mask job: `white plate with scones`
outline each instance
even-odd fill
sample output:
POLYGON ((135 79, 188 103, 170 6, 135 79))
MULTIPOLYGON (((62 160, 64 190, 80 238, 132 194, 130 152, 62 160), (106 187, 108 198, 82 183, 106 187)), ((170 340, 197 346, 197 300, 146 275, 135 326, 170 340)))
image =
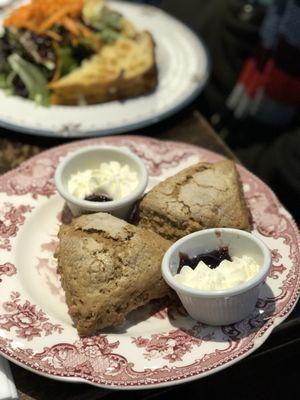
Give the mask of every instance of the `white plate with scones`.
MULTIPOLYGON (((147 126, 171 115, 191 102, 200 92, 206 83, 209 73, 209 64, 207 52, 201 39, 182 23, 163 11, 153 6, 120 1, 90 0, 83 0, 82 4, 92 3, 114 12, 113 17, 121 15, 120 30, 116 39, 103 37, 103 31, 98 32, 91 21, 82 26, 86 14, 83 7, 80 15, 70 22, 71 11, 67 23, 59 20, 44 33, 43 28, 54 12, 48 6, 50 16, 46 13, 41 23, 30 30, 34 19, 27 21, 22 13, 9 17, 9 12, 0 14, 0 28, 4 27, 10 33, 5 36, 0 31, 0 58, 9 60, 4 66, 0 65, 0 125, 6 128, 40 136, 65 137, 76 137, 99 136, 123 132, 147 126), (96 41, 96 50, 91 46, 83 51, 95 52, 82 60, 77 58, 78 45, 91 36, 96 41), (61 56, 56 56, 62 52, 67 50, 75 55, 73 61, 78 66, 65 72, 63 65, 73 65, 61 56), (24 69, 33 69, 35 73, 39 72, 40 89, 32 83, 31 75, 23 77, 24 69), (30 48, 37 45, 38 54, 23 54, 27 47, 21 44, 29 40, 34 33, 30 48), (24 47, 21 53, 10 44, 9 34, 24 47), (49 52, 47 61, 43 63, 37 55, 49 52), (70 45, 64 43, 66 34, 71 32, 70 45), (47 38, 47 47, 38 44, 37 40, 42 42, 47 38), (82 32, 83 37, 74 37, 76 30, 82 32), (2 56, 1 49, 2 44, 4 49, 10 48, 2 56), (27 30, 25 39, 22 31, 23 27, 27 30), (38 61, 30 65, 33 56, 38 61), (36 32, 42 32, 37 39, 36 32), (88 36, 84 35, 88 27, 88 36)), ((38 11, 37 20, 48 7, 40 10, 34 6, 29 15, 38 11)), ((29 4, 31 0, 13 3, 18 6, 22 3, 29 4)), ((59 8, 61 0, 52 0, 59 8)), ((73 0, 77 4, 82 0, 73 0)))
POLYGON ((234 364, 262 345, 273 329, 289 315, 298 300, 300 275, 299 235, 295 222, 266 185, 241 166, 236 166, 219 155, 192 145, 130 136, 94 139, 66 144, 37 155, 16 169, 0 177, 0 194, 2 206, 0 217, 0 354, 36 374, 71 382, 81 382, 107 388, 129 389, 152 388, 173 385, 204 377, 234 364), (209 326, 194 320, 189 316, 161 277, 160 263, 167 248, 180 237, 207 227, 232 227, 250 231, 270 249, 272 257, 272 265, 253 312, 242 321, 226 326, 209 326), (145 161, 149 175, 147 193, 138 205, 134 225, 104 213, 89 214, 72 219, 64 210, 64 201, 55 190, 54 174, 59 161, 69 153, 83 147, 95 145, 125 147, 145 161), (165 207, 168 201, 173 207, 165 207))

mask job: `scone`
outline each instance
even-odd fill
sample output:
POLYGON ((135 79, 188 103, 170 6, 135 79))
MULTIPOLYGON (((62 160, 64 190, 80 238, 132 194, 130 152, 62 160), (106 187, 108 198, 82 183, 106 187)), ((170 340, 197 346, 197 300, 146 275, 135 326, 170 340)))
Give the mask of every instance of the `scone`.
POLYGON ((169 294, 169 290, 161 275, 161 263, 163 255, 171 243, 152 232, 131 225, 124 221, 105 213, 99 213, 82 216, 73 220, 70 225, 62 225, 59 232, 59 246, 56 252, 58 264, 58 270, 65 293, 69 312, 74 321, 80 336, 93 334, 98 330, 105 327, 122 324, 127 314, 132 310, 147 303, 152 299, 161 298, 169 294))
POLYGON ((148 193, 144 197, 139 205, 136 218, 139 227, 151 230, 169 240, 174 241, 186 235, 195 231, 208 228, 227 227, 250 230, 251 226, 250 219, 250 214, 246 204, 242 187, 236 167, 233 161, 228 160, 213 164, 207 163, 199 163, 190 167, 167 179, 156 186, 148 193))

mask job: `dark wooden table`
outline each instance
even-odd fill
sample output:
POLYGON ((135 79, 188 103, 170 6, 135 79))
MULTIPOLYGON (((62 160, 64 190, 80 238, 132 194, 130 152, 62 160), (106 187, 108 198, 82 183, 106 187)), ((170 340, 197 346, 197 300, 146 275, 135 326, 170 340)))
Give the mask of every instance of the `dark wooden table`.
MULTIPOLYGON (((249 369, 254 371, 258 364, 262 366, 269 362, 274 363, 274 354, 279 355, 281 361, 287 359, 286 349, 295 353, 299 352, 299 332, 300 326, 299 321, 291 319, 276 329, 269 339, 259 350, 236 366, 196 382, 178 387, 155 390, 129 391, 125 392, 98 388, 82 384, 72 384, 48 379, 34 374, 11 363, 12 371, 18 391, 21 400, 56 399, 72 400, 81 399, 99 399, 104 397, 108 399, 139 399, 162 398, 172 396, 176 393, 183 395, 189 391, 200 390, 208 395, 216 389, 216 381, 220 390, 224 384, 224 392, 232 380, 237 379, 241 372, 248 373, 249 369), (285 336, 288 328, 288 338, 285 336)), ((192 107, 157 125, 142 130, 137 133, 158 138, 186 142, 206 148, 238 161, 232 152, 213 130, 206 120, 192 107)), ((28 136, 7 131, 2 129, 0 140, 0 174, 16 167, 25 160, 41 151, 62 143, 62 140, 28 136)))
MULTIPOLYGON (((193 108, 195 107, 191 107, 162 123, 140 130, 136 133, 163 139, 180 141, 201 146, 221 154, 229 158, 235 158, 233 153, 226 144, 222 141, 202 115, 193 108)), ((62 140, 55 138, 48 138, 31 136, 9 131, 0 128, 0 174, 18 166, 22 162, 34 155, 42 151, 63 143, 62 140)))

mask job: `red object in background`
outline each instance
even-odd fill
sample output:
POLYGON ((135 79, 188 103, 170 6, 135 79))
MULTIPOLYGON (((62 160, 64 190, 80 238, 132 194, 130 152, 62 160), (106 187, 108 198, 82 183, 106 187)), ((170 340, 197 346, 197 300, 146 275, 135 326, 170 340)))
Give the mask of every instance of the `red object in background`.
POLYGON ((276 66, 273 60, 273 68, 269 71, 265 85, 265 89, 266 93, 276 101, 291 105, 298 106, 300 105, 300 78, 287 73, 277 67, 276 66))

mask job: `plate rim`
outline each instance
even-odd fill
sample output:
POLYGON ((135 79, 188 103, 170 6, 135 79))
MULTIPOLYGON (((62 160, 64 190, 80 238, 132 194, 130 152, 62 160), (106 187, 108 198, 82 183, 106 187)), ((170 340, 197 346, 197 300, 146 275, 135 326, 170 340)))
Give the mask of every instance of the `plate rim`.
POLYGON ((208 376, 213 375, 238 363, 250 355, 265 343, 265 342, 276 327, 286 319, 293 310, 299 300, 299 293, 298 298, 287 314, 282 317, 279 317, 275 319, 273 324, 270 325, 264 335, 255 339, 254 343, 251 349, 234 359, 224 364, 207 371, 187 377, 169 381, 150 384, 128 385, 104 384, 93 382, 93 381, 78 377, 54 375, 35 369, 8 355, 0 348, 0 355, 9 361, 28 371, 43 377, 51 379, 56 381, 68 383, 86 384, 95 387, 108 390, 122 390, 126 391, 133 390, 143 390, 147 389, 152 390, 165 387, 176 386, 202 379, 208 376))
MULTIPOLYGON (((251 343, 252 347, 241 354, 236 356, 233 360, 228 361, 221 365, 199 373, 189 376, 172 380, 150 384, 137 384, 121 385, 102 383, 96 383, 91 380, 74 376, 63 376, 50 374, 34 368, 6 353, 5 349, 0 348, 0 354, 12 362, 36 374, 55 380, 73 383, 84 383, 99 387, 106 389, 127 390, 133 390, 152 389, 177 385, 193 381, 218 372, 240 361, 255 351, 266 341, 273 330, 288 317, 298 302, 300 293, 299 286, 290 302, 292 304, 286 304, 283 313, 278 316, 274 317, 270 324, 266 323, 265 329, 261 336, 255 336, 251 343)), ((166 142, 170 144, 174 144, 188 148, 200 150, 222 159, 227 159, 224 156, 200 146, 182 142, 177 142, 170 140, 161 140, 150 137, 141 137, 137 135, 123 135, 122 138, 130 140, 146 141, 150 140, 156 142, 166 142)), ((258 177, 243 166, 238 167, 244 170, 253 178, 265 187, 271 195, 273 200, 278 206, 283 207, 285 211, 289 216, 289 220, 296 234, 296 239, 299 246, 300 242, 300 233, 296 223, 292 216, 283 206, 271 188, 258 177)), ((19 168, 25 165, 32 162, 42 156, 53 151, 70 147, 73 142, 56 146, 44 151, 25 161, 18 167, 2 175, 3 176, 13 173, 19 168)), ((87 140, 76 141, 76 145, 85 144, 96 140, 94 139, 85 139, 87 140)), ((100 138, 103 140, 112 138, 100 138)))
MULTIPOLYGON (((160 112, 156 115, 137 122, 122 125, 122 126, 106 128, 101 128, 90 130, 85 130, 75 133, 69 132, 65 134, 54 130, 38 128, 28 127, 16 124, 2 120, 0 115, 0 126, 8 130, 13 130, 21 134, 43 137, 70 139, 80 139, 96 137, 102 137, 108 135, 115 135, 147 127, 158 123, 175 114, 189 105, 196 99, 206 85, 211 74, 211 57, 207 46, 201 35, 192 28, 177 18, 166 11, 156 6, 152 5, 137 3, 132 3, 128 1, 121 2, 137 8, 153 9, 158 13, 164 14, 164 16, 180 25, 192 35, 197 43, 198 47, 202 47, 205 58, 205 70, 201 81, 198 80, 194 82, 194 88, 183 100, 177 103, 174 107, 170 108, 163 112, 160 112)), ((113 0, 117 4, 120 0, 113 0)), ((101 106, 100 102, 97 106, 101 106)))

